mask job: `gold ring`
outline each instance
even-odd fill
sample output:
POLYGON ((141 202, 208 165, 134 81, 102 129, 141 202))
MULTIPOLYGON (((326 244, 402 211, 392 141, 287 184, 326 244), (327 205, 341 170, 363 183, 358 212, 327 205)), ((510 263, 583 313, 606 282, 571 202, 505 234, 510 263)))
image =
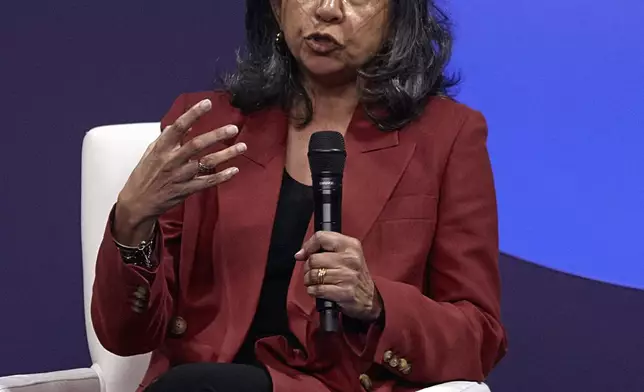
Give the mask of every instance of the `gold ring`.
POLYGON ((323 285, 325 276, 326 276, 327 270, 326 268, 319 268, 317 272, 317 284, 319 285, 323 285))

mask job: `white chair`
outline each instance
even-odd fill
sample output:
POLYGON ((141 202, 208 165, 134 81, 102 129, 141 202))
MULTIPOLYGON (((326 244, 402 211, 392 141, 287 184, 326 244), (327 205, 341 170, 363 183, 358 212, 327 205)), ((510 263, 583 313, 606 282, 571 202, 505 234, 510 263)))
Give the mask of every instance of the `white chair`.
MULTIPOLYGON (((84 139, 82 153, 81 221, 85 323, 89 348, 93 364, 90 368, 29 375, 19 375, 0 378, 0 392, 134 392, 142 379, 149 362, 150 354, 127 357, 116 356, 105 350, 99 342, 94 331, 90 316, 90 304, 97 252, 102 238, 108 214, 120 190, 147 147, 160 133, 159 123, 142 123, 97 127, 88 132, 84 139)), ((485 384, 465 382, 452 382, 425 389, 419 392, 490 392, 485 384)))

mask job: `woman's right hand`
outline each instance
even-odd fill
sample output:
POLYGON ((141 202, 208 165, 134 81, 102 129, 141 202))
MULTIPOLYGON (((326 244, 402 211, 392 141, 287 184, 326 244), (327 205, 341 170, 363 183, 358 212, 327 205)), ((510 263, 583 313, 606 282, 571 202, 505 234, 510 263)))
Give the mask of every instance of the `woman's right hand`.
POLYGON ((140 242, 150 239, 156 221, 160 215, 181 202, 190 195, 229 180, 239 171, 235 166, 219 172, 215 172, 216 166, 246 151, 246 144, 240 143, 206 156, 197 161, 191 158, 218 142, 235 136, 239 130, 233 125, 223 127, 198 136, 180 146, 181 141, 195 121, 211 109, 212 103, 206 99, 195 105, 173 123, 164 129, 161 134, 148 148, 121 191, 117 200, 112 232, 114 237, 119 243, 130 246, 137 246, 140 242))

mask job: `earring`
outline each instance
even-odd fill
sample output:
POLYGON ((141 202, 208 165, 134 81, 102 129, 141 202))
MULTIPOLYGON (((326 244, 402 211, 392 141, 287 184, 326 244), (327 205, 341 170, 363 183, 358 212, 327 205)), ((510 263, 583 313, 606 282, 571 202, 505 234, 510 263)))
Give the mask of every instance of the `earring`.
POLYGON ((280 30, 276 35, 275 40, 275 45, 279 46, 281 43, 282 38, 283 40, 283 34, 280 30))
POLYGON ((280 55, 285 55, 287 51, 284 38, 282 31, 280 31, 275 35, 274 45, 277 51, 280 55))

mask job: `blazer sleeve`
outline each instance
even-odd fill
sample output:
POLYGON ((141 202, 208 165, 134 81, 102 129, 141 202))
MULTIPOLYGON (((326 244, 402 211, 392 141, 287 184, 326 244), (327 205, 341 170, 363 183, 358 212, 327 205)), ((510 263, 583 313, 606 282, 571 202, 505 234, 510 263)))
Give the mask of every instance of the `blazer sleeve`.
MULTIPOLYGON (((118 250, 114 243, 111 231, 113 211, 110 215, 98 253, 91 305, 91 317, 98 339, 107 350, 117 355, 124 356, 136 355, 152 351, 162 343, 166 335, 167 327, 173 308, 173 290, 175 278, 174 266, 179 257, 181 241, 183 214, 183 203, 159 217, 155 254, 159 259, 159 264, 155 271, 150 271, 124 263, 118 250), (135 312, 132 307, 133 303, 138 298, 147 302, 147 308, 141 313, 135 312)), ((161 129, 172 123, 186 110, 183 95, 176 99, 169 111, 161 121, 161 129)))
POLYGON ((355 353, 363 359, 378 364, 408 381, 422 383, 439 383, 452 380, 483 381, 496 363, 504 356, 506 349, 505 331, 500 321, 500 280, 498 268, 498 230, 496 198, 490 161, 486 146, 487 126, 484 117, 478 112, 472 112, 465 119, 455 139, 443 174, 439 203, 437 229, 432 250, 428 258, 427 292, 423 293, 417 287, 379 277, 373 277, 384 304, 384 326, 372 325, 365 334, 345 334, 346 340, 355 353))

